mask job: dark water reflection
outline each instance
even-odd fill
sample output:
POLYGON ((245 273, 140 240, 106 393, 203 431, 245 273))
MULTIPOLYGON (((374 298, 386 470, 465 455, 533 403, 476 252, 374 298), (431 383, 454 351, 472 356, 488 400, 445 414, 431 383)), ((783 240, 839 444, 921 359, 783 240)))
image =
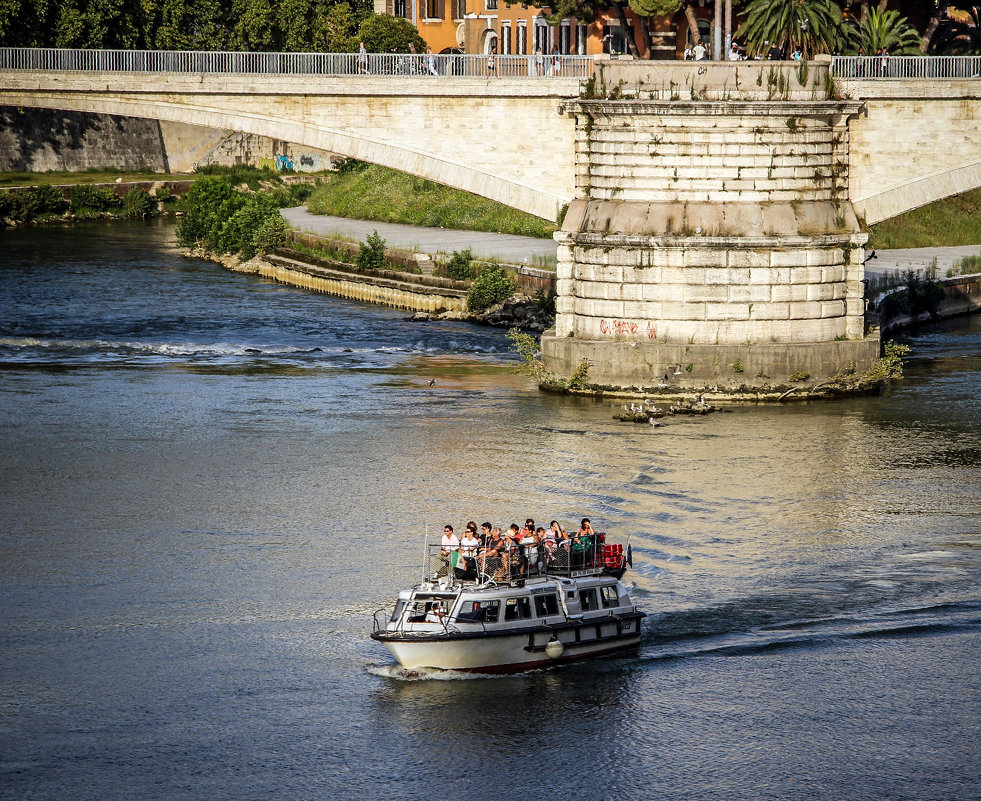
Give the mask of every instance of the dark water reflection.
POLYGON ((502 332, 461 325, 407 323, 400 312, 313 295, 178 258, 168 226, 119 226, 3 232, 0 245, 0 797, 14 799, 195 799, 532 798, 703 799, 978 798, 981 731, 981 402, 981 320, 916 332, 906 378, 881 396, 837 403, 736 410, 652 429, 615 423, 609 404, 542 395, 511 371, 502 332), (371 614, 418 575, 424 529, 474 518, 506 523, 529 515, 571 523, 583 515, 632 540, 636 599, 649 614, 640 655, 508 679, 400 679, 386 653, 367 640, 371 614))

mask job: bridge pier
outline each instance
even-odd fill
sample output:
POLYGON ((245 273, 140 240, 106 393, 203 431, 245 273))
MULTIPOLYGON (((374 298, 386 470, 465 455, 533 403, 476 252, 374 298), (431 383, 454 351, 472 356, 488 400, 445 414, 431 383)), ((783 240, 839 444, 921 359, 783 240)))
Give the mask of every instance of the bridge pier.
POLYGON ((840 373, 863 373, 879 354, 878 338, 864 336, 864 241, 848 196, 848 117, 861 109, 858 103, 834 99, 826 65, 761 62, 707 65, 616 62, 598 65, 596 97, 566 102, 563 110, 577 119, 577 200, 572 203, 556 238, 559 243, 556 327, 542 339, 543 360, 560 377, 571 375, 588 360, 591 385, 647 391, 662 387, 740 392, 781 385, 805 375, 814 384, 840 373))

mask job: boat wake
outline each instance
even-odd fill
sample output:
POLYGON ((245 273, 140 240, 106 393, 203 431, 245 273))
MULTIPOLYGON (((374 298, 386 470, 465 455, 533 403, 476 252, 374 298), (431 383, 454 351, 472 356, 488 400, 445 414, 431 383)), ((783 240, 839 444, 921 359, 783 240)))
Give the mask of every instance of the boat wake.
POLYGON ((746 617, 736 617, 726 631, 725 613, 717 609, 655 615, 645 623, 641 644, 641 662, 648 662, 714 656, 738 656, 757 655, 784 650, 806 650, 832 647, 849 641, 936 636, 953 633, 981 631, 981 603, 973 601, 903 609, 886 610, 861 616, 841 616, 762 623, 748 628, 746 617))
POLYGON ((431 668, 418 668, 412 669, 404 668, 398 665, 368 665, 367 672, 373 675, 393 680, 410 682, 419 681, 457 681, 501 678, 500 675, 469 673, 431 668))

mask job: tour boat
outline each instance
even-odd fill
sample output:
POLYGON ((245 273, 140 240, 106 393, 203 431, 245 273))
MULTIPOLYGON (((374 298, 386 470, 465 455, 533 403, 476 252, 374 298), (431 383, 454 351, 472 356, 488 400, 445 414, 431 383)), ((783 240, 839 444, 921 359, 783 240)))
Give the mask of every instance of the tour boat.
POLYGON ((641 636, 641 620, 646 616, 631 601, 627 588, 620 580, 630 559, 621 544, 605 544, 605 535, 599 534, 595 546, 581 552, 564 548, 528 547, 520 554, 489 557, 477 549, 469 552, 428 545, 424 581, 400 593, 392 614, 383 609, 376 611, 371 638, 386 645, 400 665, 408 670, 433 669, 479 673, 513 673, 582 660, 638 648, 641 636), (387 621, 379 622, 379 615, 387 615, 387 621))

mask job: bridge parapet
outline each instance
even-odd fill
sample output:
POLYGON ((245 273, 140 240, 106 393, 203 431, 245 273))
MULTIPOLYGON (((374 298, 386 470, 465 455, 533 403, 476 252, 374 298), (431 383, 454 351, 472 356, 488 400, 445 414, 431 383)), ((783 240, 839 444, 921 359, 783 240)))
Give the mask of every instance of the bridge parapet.
POLYGON ((54 48, 0 48, 0 70, 11 70, 126 73, 256 74, 279 75, 386 76, 401 78, 416 76, 453 78, 496 77, 542 79, 586 78, 593 73, 593 58, 589 56, 561 56, 542 58, 537 56, 444 54, 438 55, 383 53, 309 53, 209 51, 118 50, 59 49, 54 48))

